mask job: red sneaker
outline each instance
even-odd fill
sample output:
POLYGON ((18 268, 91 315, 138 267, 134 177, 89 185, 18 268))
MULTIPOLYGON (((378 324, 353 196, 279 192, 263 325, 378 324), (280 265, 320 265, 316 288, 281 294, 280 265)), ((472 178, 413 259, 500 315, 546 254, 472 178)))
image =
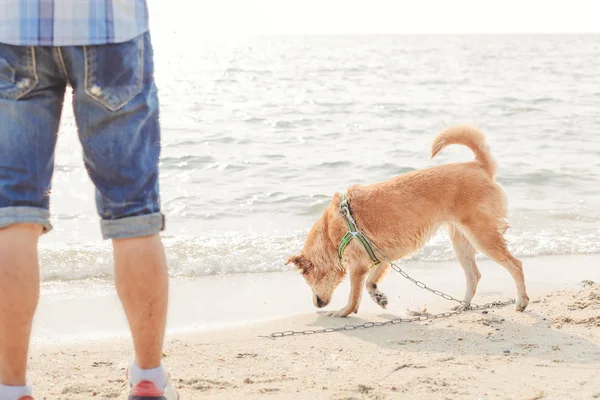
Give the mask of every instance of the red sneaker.
POLYGON ((142 381, 135 386, 131 388, 130 394, 128 400, 179 400, 179 397, 176 391, 168 381, 166 387, 162 390, 158 389, 154 383, 149 381, 142 381))

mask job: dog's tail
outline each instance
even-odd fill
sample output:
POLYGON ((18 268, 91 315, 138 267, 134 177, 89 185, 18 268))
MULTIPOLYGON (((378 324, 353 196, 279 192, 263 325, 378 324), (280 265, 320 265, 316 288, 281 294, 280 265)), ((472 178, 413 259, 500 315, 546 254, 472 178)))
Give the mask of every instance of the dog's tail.
POLYGON ((431 158, 435 157, 442 149, 449 145, 456 144, 460 144, 466 146, 474 153, 476 161, 479 162, 492 179, 494 178, 497 166, 486 143, 485 137, 477 128, 468 126, 456 126, 447 129, 438 134, 432 145, 432 151, 431 158))

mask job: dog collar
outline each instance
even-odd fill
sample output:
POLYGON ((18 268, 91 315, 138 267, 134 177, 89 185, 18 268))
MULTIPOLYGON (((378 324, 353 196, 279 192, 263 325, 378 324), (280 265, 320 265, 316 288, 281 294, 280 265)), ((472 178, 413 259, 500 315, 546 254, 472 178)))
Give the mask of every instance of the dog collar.
POLYGON ((354 219, 351 213, 347 195, 346 193, 340 193, 341 197, 340 208, 340 213, 344 218, 348 226, 348 231, 342 238, 338 246, 338 254, 340 263, 342 263, 344 251, 350 242, 354 239, 358 239, 366 250, 374 265, 380 264, 380 260, 376 256, 369 242, 364 235, 360 232, 354 219))

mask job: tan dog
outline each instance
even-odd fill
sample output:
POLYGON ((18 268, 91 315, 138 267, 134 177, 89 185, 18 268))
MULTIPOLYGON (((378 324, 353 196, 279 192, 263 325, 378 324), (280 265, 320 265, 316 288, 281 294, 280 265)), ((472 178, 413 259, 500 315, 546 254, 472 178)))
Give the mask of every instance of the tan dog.
MULTIPOLYGON (((516 311, 523 311, 529 303, 521 263, 508 251, 503 235, 508 228, 506 194, 494 180, 496 165, 485 142, 485 136, 474 127, 458 126, 442 132, 435 139, 432 146, 432 158, 445 147, 452 144, 461 144, 471 149, 475 155, 475 161, 449 164, 407 173, 384 182, 367 186, 353 185, 348 191, 348 199, 352 214, 358 225, 369 239, 391 260, 406 257, 422 248, 442 225, 448 230, 454 250, 466 276, 465 302, 469 304, 475 293, 481 275, 476 263, 476 249, 506 268, 515 280, 518 296, 516 303, 516 311)), ((348 304, 342 309, 329 315, 341 317, 357 312, 363 291, 363 283, 369 272, 366 287, 373 300, 385 309, 388 298, 377 288, 377 284, 383 277, 390 266, 384 262, 369 270, 372 260, 358 240, 352 240, 346 249, 341 264, 338 258, 338 242, 349 231, 344 218, 340 212, 341 195, 336 194, 331 203, 310 231, 301 254, 290 257, 289 261, 295 264, 313 291, 313 303, 319 308, 328 305, 335 289, 349 271, 351 288, 348 304)))

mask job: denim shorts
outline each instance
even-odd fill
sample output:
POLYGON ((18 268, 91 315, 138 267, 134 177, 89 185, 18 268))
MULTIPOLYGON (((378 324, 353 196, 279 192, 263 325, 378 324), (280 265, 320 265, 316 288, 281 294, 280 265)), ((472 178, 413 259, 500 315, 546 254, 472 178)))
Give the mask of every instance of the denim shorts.
POLYGON ((158 179, 158 167, 160 152, 159 106, 154 78, 153 52, 149 32, 128 42, 96 46, 44 47, 15 46, 0 44, 0 228, 20 223, 41 224, 46 232, 52 228, 49 221, 49 201, 54 162, 54 153, 64 97, 67 85, 73 88, 73 106, 86 169, 96 188, 96 205, 100 216, 103 237, 109 239, 145 236, 155 234, 164 229, 164 218, 160 210, 158 179))

